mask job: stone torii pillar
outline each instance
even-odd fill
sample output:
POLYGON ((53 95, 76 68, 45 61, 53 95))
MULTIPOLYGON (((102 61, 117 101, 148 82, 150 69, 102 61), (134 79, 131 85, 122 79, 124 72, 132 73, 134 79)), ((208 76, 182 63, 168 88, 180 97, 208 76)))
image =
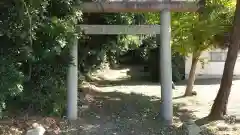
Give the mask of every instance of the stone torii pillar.
POLYGON ((171 49, 170 45, 171 37, 171 25, 170 27, 171 21, 170 9, 166 8, 161 11, 160 20, 161 24, 160 35, 160 44, 161 42, 160 51, 160 65, 161 85, 161 109, 161 115, 163 119, 165 122, 165 124, 170 125, 172 124, 173 111, 172 100, 172 73, 171 54, 171 49))
POLYGON ((73 39, 72 40, 72 45, 70 50, 70 54, 72 58, 73 59, 71 64, 69 66, 67 78, 67 116, 69 120, 76 120, 78 116, 78 102, 77 104, 78 98, 78 42, 77 35, 74 35, 73 39))

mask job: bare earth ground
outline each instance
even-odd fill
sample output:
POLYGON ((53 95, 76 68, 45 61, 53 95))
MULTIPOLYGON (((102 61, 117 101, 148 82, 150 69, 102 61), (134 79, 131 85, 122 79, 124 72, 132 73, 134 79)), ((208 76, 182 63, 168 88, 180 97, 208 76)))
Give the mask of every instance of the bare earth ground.
MULTIPOLYGON (((142 81, 136 78, 141 78, 140 68, 134 68, 129 72, 138 76, 138 77, 130 80, 128 74, 129 69, 127 68, 112 70, 106 70, 95 74, 94 81, 89 83, 86 83, 83 88, 84 94, 80 93, 79 114, 79 120, 70 123, 62 120, 62 124, 57 124, 62 130, 61 134, 92 135, 185 135, 184 129, 181 128, 182 122, 186 121, 189 119, 196 120, 196 122, 203 130, 202 135, 240 135, 240 124, 237 123, 233 124, 226 124, 228 123, 223 121, 211 122, 205 122, 203 118, 207 116, 218 89, 220 80, 215 79, 201 80, 197 80, 194 90, 198 92, 197 96, 184 98, 181 97, 185 89, 184 82, 179 83, 173 91, 174 113, 174 125, 170 128, 164 128, 158 116, 160 109, 160 93, 161 93, 159 84, 142 81)), ((234 80, 228 107, 228 115, 234 115, 240 120, 240 98, 237 97, 240 95, 239 87, 240 89, 240 80, 234 80)), ((13 134, 17 134, 17 132, 12 130, 13 134)), ((6 133, 6 135, 10 135, 10 133, 6 133)), ((0 128, 1 126, 1 120, 0 122, 0 128)))

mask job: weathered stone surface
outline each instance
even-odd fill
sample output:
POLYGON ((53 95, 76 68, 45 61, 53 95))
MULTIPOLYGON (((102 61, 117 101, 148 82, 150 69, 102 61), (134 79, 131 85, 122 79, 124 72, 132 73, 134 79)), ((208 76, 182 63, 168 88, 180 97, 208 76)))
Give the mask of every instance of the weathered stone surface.
POLYGON ((184 130, 185 128, 188 133, 188 135, 199 135, 199 134, 201 131, 200 127, 196 125, 194 121, 188 120, 190 121, 188 121, 182 124, 184 125, 182 125, 184 130))
POLYGON ((26 134, 27 135, 44 135, 45 131, 46 131, 44 127, 37 123, 33 123, 33 125, 32 123, 33 129, 28 130, 26 134))

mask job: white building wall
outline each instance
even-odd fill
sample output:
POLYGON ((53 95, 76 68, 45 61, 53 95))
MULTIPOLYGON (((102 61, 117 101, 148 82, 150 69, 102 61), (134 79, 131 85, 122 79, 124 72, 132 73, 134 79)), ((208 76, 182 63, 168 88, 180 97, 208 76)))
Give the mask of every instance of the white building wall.
MULTIPOLYGON (((223 71, 225 62, 221 61, 213 61, 209 60, 211 59, 210 51, 206 51, 202 53, 201 58, 204 58, 206 62, 205 63, 203 67, 202 66, 202 65, 199 61, 198 63, 196 71, 196 78, 221 78, 222 76, 223 71)), ((185 69, 185 76, 187 80, 188 76, 188 75, 190 71, 191 66, 191 62, 192 58, 191 56, 187 57, 186 56, 185 69)), ((234 71, 234 77, 236 78, 240 78, 240 58, 237 59, 234 71)), ((217 49, 213 51, 216 52, 221 51, 223 50, 217 49)))

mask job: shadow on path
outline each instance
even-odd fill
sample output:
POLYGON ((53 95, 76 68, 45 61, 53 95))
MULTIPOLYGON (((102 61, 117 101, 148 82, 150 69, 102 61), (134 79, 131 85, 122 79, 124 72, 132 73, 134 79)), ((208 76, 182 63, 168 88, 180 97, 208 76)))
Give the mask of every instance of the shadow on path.
MULTIPOLYGON (((221 78, 213 78, 211 79, 199 79, 195 80, 194 85, 220 85, 221 81, 221 78)), ((187 80, 185 80, 178 82, 177 85, 180 86, 184 85, 184 87, 187 83, 187 80)), ((234 80, 233 78, 233 81, 238 80, 240 80, 240 79, 235 78, 234 80)))
MULTIPOLYGON (((125 73, 128 78, 117 78, 117 80, 109 80, 102 78, 99 79, 101 80, 92 80, 97 86, 102 87, 114 86, 125 85, 131 85, 129 86, 136 85, 160 85, 160 83, 152 81, 151 81, 149 72, 145 71, 144 70, 144 66, 122 66, 117 69, 114 70, 119 70, 119 72, 125 73), (128 69, 127 71, 125 70, 128 69)), ((194 85, 219 85, 221 81, 221 78, 211 78, 207 79, 196 79, 194 85)), ((187 80, 183 80, 175 83, 178 86, 186 86, 187 82, 187 80)), ((240 78, 234 78, 233 81, 238 80, 240 80, 240 78)))
POLYGON ((75 121, 75 126, 80 127, 76 132, 83 135, 145 135, 187 135, 184 129, 181 128, 181 121, 185 121, 193 117, 191 111, 180 108, 186 106, 183 104, 174 104, 173 108, 174 114, 174 122, 175 124, 171 127, 166 128, 163 124, 159 116, 160 108, 160 99, 156 97, 151 97, 133 93, 129 94, 122 93, 116 92, 109 92, 105 93, 99 92, 94 92, 91 96, 91 102, 88 102, 86 106, 81 108, 81 111, 79 112, 80 118, 76 123, 75 121))
POLYGON ((109 80, 103 80, 105 79, 98 80, 94 80, 91 82, 89 82, 97 86, 98 87, 104 87, 119 86, 124 85, 129 86, 144 85, 153 86, 153 85, 157 86, 157 85, 161 86, 160 85, 159 83, 149 82, 143 80, 139 80, 128 78, 123 78, 125 79, 113 80, 115 81, 109 80))

